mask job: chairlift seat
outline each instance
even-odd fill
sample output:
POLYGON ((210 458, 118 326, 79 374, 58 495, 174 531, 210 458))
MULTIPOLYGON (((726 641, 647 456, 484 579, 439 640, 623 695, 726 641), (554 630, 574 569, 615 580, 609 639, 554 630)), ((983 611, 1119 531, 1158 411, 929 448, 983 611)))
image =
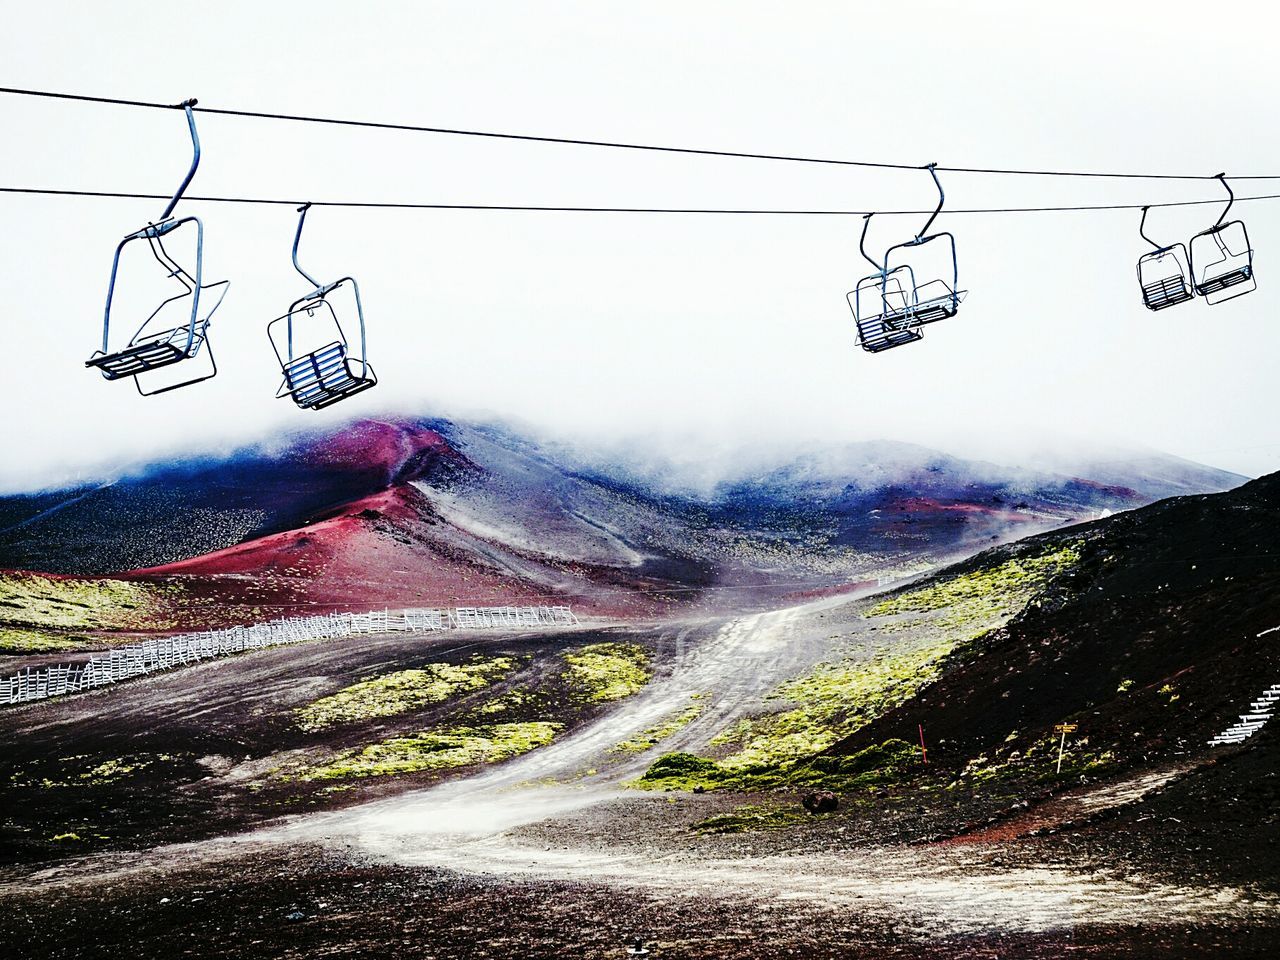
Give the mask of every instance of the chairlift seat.
POLYGON ((1144 306, 1153 311, 1159 311, 1194 298, 1194 289, 1187 249, 1184 244, 1179 243, 1164 247, 1158 247, 1140 257, 1137 264, 1137 273, 1144 306))
POLYGON ((856 322, 856 326, 860 345, 865 352, 876 353, 923 339, 923 334, 908 327, 894 327, 889 325, 887 314, 856 322))
POLYGON ((199 324, 193 335, 189 326, 185 325, 157 334, 112 353, 98 353, 85 362, 86 367, 96 367, 101 371, 105 379, 112 380, 133 376, 173 364, 196 356, 205 339, 204 324, 199 324), (186 342, 190 336, 189 348, 186 342))
POLYGON ((859 344, 864 351, 876 353, 923 339, 923 335, 905 321, 897 322, 896 318, 904 318, 911 308, 906 290, 910 284, 909 270, 903 269, 884 274, 876 274, 863 278, 846 297, 854 316, 859 344))
POLYGON ((1173 277, 1167 277, 1142 286, 1143 304, 1153 311, 1158 311, 1194 298, 1193 294, 1184 276, 1180 275, 1173 277))
POLYGON ((886 313, 884 320, 886 326, 895 329, 904 329, 917 327, 956 316, 959 301, 963 298, 963 292, 955 293, 949 292, 920 301, 886 313))
POLYGON ((364 374, 355 374, 344 343, 336 341, 289 361, 283 366, 284 378, 280 394, 288 393, 300 408, 318 410, 375 386, 378 381, 371 367, 364 365, 364 374))
POLYGON ((1197 292, 1202 296, 1208 296, 1249 281, 1253 278, 1251 265, 1246 265, 1240 268, 1218 276, 1207 279, 1204 283, 1197 285, 1197 292))

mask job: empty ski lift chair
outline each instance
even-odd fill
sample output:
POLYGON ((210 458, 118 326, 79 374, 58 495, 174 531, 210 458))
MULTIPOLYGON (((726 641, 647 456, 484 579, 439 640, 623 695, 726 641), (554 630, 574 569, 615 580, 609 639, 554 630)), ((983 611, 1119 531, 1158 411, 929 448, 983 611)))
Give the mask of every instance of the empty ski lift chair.
POLYGON ((1182 242, 1163 247, 1145 235, 1145 221, 1149 207, 1143 206, 1139 230, 1140 236, 1153 246, 1153 251, 1143 255, 1138 261, 1137 272, 1144 305, 1152 311, 1158 311, 1192 299, 1194 294, 1191 282, 1191 267, 1186 246, 1182 242))
POLYGON ((300 267, 297 256, 298 247, 309 204, 297 208, 300 214, 292 254, 294 267, 315 289, 293 303, 287 313, 268 324, 268 335, 281 366, 283 380, 276 397, 290 396, 301 409, 320 410, 377 385, 376 373, 367 362, 365 325, 358 285, 353 278, 347 277, 323 286, 300 267), (329 295, 349 283, 352 289, 359 326, 359 355, 354 357, 329 295), (280 338, 281 324, 285 335, 282 349, 280 338))
POLYGON ((914 289, 914 280, 909 267, 902 267, 889 273, 865 252, 865 239, 872 213, 864 216, 864 225, 859 244, 860 251, 876 272, 861 279, 853 290, 846 295, 854 316, 859 345, 866 352, 877 353, 923 339, 923 334, 916 330, 890 324, 889 318, 901 316, 909 301, 910 291, 914 289))
POLYGON ((891 277, 906 268, 903 278, 909 281, 907 294, 898 308, 886 314, 884 323, 891 328, 910 330, 955 316, 965 292, 958 289, 958 269, 954 237, 947 231, 929 235, 928 230, 943 208, 945 195, 936 173, 936 163, 925 167, 930 173, 939 192, 939 202, 922 229, 913 239, 889 248, 885 255, 882 271, 885 277, 891 277), (931 249, 939 254, 931 261, 920 253, 927 244, 935 244, 931 249), (892 264, 896 252, 903 263, 892 264))
POLYGON ((139 394, 150 396, 204 381, 216 375, 217 369, 208 335, 211 317, 220 305, 229 287, 229 280, 203 284, 203 224, 197 216, 172 219, 172 212, 196 173, 201 155, 200 144, 192 110, 197 101, 192 99, 180 105, 185 111, 193 147, 193 158, 186 176, 165 209, 159 221, 124 237, 115 250, 104 313, 102 347, 85 362, 86 367, 95 368, 109 381, 132 376, 139 394), (112 309, 122 252, 134 240, 145 240, 154 258, 183 289, 161 302, 123 345, 113 343, 111 336, 112 309), (195 254, 194 275, 178 263, 165 248, 163 239, 189 222, 195 225, 195 254), (190 312, 186 323, 166 329, 157 320, 168 305, 190 297, 190 312), (154 371, 195 359, 202 354, 207 361, 190 370, 185 369, 178 379, 147 376, 154 371), (209 311, 201 316, 202 292, 218 286, 222 289, 209 311))
POLYGON ((1229 194, 1228 204, 1213 227, 1194 236, 1190 243, 1190 267, 1195 291, 1210 304, 1216 304, 1253 291, 1257 287, 1252 264, 1252 251, 1244 224, 1239 220, 1224 222, 1235 199, 1224 174, 1218 174, 1217 177, 1229 194))

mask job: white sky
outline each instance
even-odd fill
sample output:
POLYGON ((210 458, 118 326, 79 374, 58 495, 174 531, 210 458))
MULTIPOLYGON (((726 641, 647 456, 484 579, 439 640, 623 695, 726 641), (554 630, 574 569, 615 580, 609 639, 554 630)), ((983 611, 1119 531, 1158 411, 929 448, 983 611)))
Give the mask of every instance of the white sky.
MULTIPOLYGON (((365 296, 378 389, 318 415, 272 398, 279 378, 263 327, 306 288, 287 259, 296 217, 291 207, 183 203, 206 220, 206 278, 233 281, 213 334, 222 373, 212 382, 147 401, 81 366, 99 342, 102 304, 114 243, 159 215, 163 202, 0 196, 0 336, 7 367, 0 488, 33 486, 83 470, 379 412, 515 417, 555 434, 589 441, 652 436, 720 447, 786 440, 909 439, 961 453, 1013 452, 1048 440, 1149 446, 1250 474, 1280 469, 1275 393, 1280 201, 1238 204, 1258 253, 1259 291, 1219 307, 1196 302, 1154 315, 1140 305, 1133 264, 1143 251, 1136 212, 940 217, 937 226, 956 233, 966 300, 957 319, 928 328, 925 342, 874 357, 858 351, 844 294, 866 270, 855 249, 860 218, 313 210, 303 242, 303 265, 324 280, 354 273, 365 296)), ((829 3, 259 3, 56 3, 9 5, 0 42, 0 84, 88 94, 236 108, 549 135, 926 164, 1254 174, 1280 172, 1274 6, 1237 3, 1221 16, 1213 5, 829 3)), ((533 204, 861 208, 930 206, 935 196, 927 174, 553 146, 198 115, 205 157, 190 192, 292 198, 533 204)), ((183 175, 190 151, 181 114, 0 95, 0 184, 167 193, 183 175)), ((943 175, 949 203, 960 206, 1159 201, 1216 196, 1216 184, 943 175)), ((1218 207, 1152 212, 1151 233, 1183 240, 1213 222, 1218 207)), ((873 247, 912 236, 920 220, 874 221, 873 247)), ((1237 195, 1280 192, 1280 180, 1236 183, 1237 195)))

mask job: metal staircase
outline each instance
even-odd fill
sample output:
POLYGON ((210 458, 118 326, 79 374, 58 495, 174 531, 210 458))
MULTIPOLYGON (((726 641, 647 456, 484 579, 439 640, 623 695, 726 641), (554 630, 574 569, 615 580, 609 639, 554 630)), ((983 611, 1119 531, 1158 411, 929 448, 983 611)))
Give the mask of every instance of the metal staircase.
POLYGON ((1249 738, 1271 719, 1280 699, 1280 683, 1270 687, 1257 699, 1250 704, 1250 712, 1240 716, 1240 721, 1232 725, 1209 741, 1209 746, 1215 746, 1240 743, 1249 738))

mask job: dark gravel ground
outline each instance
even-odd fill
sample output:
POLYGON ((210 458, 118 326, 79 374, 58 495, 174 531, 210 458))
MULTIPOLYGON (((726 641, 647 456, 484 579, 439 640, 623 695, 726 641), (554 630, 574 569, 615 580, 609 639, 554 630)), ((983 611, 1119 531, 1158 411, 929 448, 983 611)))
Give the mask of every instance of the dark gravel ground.
POLYGON ((1280 927, 1169 924, 1156 928, 1076 926, 1050 933, 975 936, 923 941, 898 927, 892 918, 843 912, 794 901, 661 895, 579 883, 513 882, 430 869, 412 869, 353 862, 302 847, 169 873, 106 880, 92 887, 54 887, 8 896, 0 916, 0 941, 13 957, 144 960, 170 958, 408 957, 413 958, 626 957, 628 944, 642 937, 653 956, 692 958, 1041 958, 1084 957, 1167 958, 1274 957, 1280 927))

